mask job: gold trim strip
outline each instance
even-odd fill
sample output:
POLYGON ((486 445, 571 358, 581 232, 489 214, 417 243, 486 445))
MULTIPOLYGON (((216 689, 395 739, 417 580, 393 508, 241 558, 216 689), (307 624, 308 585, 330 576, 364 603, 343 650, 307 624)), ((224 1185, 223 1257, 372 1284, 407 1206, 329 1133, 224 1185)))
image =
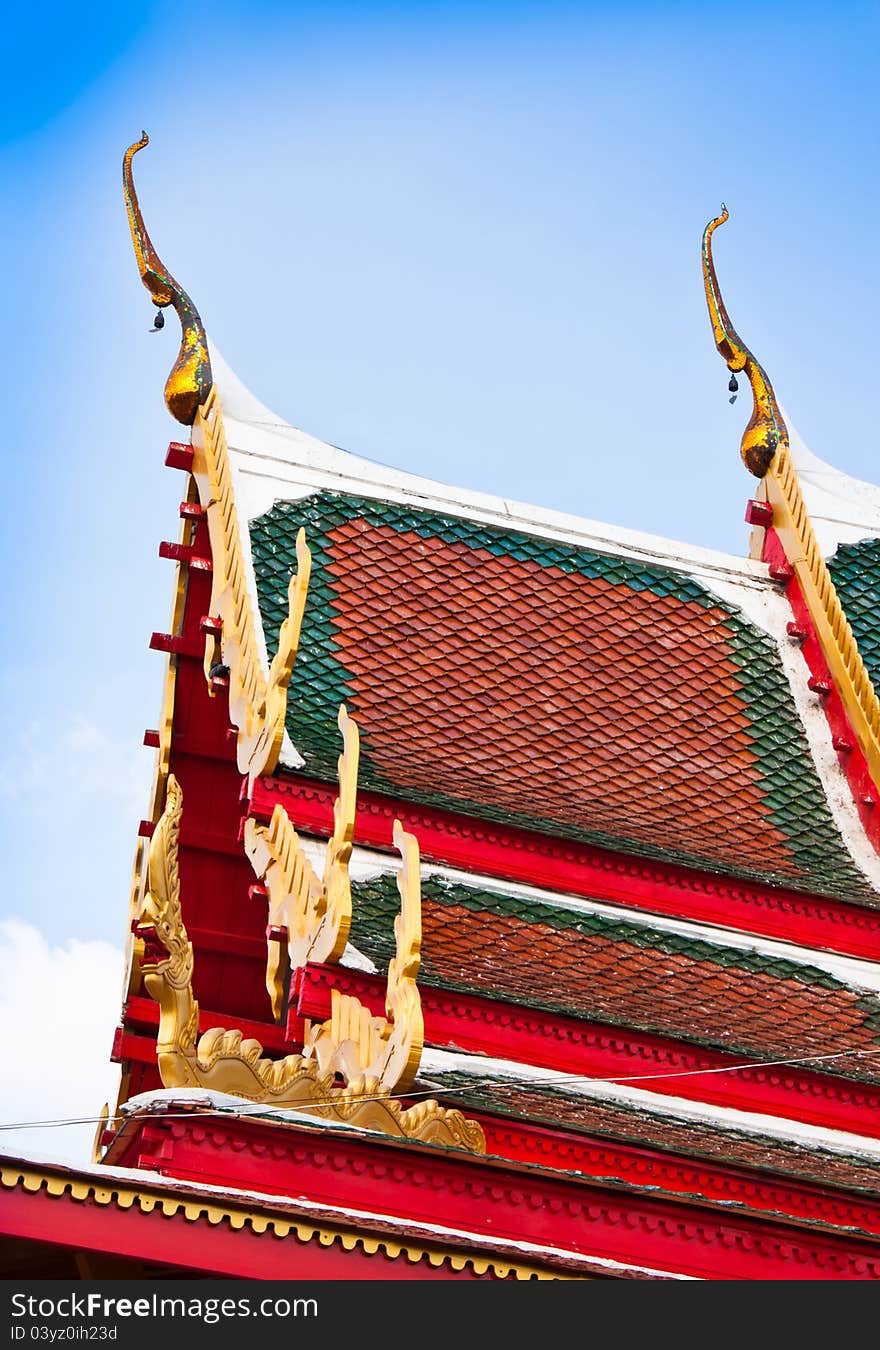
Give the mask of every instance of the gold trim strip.
POLYGON ((825 659, 860 749, 866 758, 872 781, 880 787, 880 703, 860 653, 811 523, 788 445, 780 443, 764 479, 768 499, 773 507, 773 524, 800 587, 825 659))
POLYGON ((253 778, 274 772, 279 757, 285 728, 287 691, 297 648, 310 575, 311 557, 302 529, 297 538, 298 569, 290 581, 288 593, 289 611, 279 634, 279 649, 266 676, 260 659, 252 600, 246 581, 243 549, 220 399, 214 387, 195 417, 192 438, 195 474, 207 519, 212 555, 212 582, 211 615, 222 620, 221 640, 207 637, 205 661, 206 677, 219 655, 229 672, 229 716, 238 731, 237 761, 240 772, 253 778))
POLYGON ((167 1217, 181 1215, 188 1223, 203 1219, 215 1226, 226 1220, 236 1232, 248 1227, 258 1235, 271 1231, 278 1238, 292 1237, 303 1243, 317 1241, 327 1248, 337 1242, 348 1252, 360 1247, 367 1256, 383 1251, 391 1261, 403 1257, 413 1264, 425 1259, 436 1269, 445 1264, 459 1272, 469 1265, 476 1275, 494 1274, 501 1279, 514 1275, 517 1280, 590 1279, 589 1275, 574 1275, 520 1262, 506 1262, 494 1257, 483 1257, 445 1248, 361 1233, 351 1230, 200 1200, 190 1201, 153 1190, 54 1175, 34 1169, 13 1166, 0 1168, 0 1184, 7 1189, 21 1189, 29 1193, 44 1191, 54 1198, 70 1197, 74 1202, 90 1201, 127 1210, 135 1206, 146 1215, 158 1210, 167 1217))

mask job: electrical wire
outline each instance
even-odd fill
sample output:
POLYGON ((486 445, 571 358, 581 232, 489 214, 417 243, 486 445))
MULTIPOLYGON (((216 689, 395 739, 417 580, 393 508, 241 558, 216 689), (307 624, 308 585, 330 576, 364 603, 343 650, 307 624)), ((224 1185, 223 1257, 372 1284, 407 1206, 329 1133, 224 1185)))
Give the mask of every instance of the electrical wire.
MULTIPOLYGON (((572 1074, 561 1071, 551 1078, 529 1078, 512 1075, 474 1075, 474 1085, 490 1084, 511 1089, 537 1087, 562 1087, 579 1082, 600 1086, 614 1086, 643 1081, 714 1075, 752 1070, 810 1064, 843 1058, 866 1057, 880 1055, 880 1048, 854 1050, 771 1061, 751 1061, 740 1064, 703 1069, 683 1070, 606 1078, 572 1074)), ((98 1124, 102 1117, 95 1116, 6 1123, 0 1123, 0 1131, 36 1128, 55 1128, 70 1125, 98 1124)), ((278 1108, 269 1103, 242 1103, 236 1115, 265 1115, 276 1110, 294 1110, 303 1111, 329 1105, 327 1098, 294 1103, 278 1108)), ((435 1082, 426 1088, 401 1094, 404 1100, 429 1097, 441 1091, 451 1095, 468 1089, 435 1082)), ((336 1099, 341 1103, 357 1104, 395 1100, 386 1093, 336 1099)), ((200 1103, 193 1103, 199 1115, 214 1114, 228 1117, 230 1109, 206 1106, 199 1109, 200 1103)), ((161 1113, 164 1119, 189 1118, 195 1113, 191 1110, 177 1113, 161 1113)), ((125 1113, 106 1118, 108 1122, 133 1118, 135 1113, 125 1113)))

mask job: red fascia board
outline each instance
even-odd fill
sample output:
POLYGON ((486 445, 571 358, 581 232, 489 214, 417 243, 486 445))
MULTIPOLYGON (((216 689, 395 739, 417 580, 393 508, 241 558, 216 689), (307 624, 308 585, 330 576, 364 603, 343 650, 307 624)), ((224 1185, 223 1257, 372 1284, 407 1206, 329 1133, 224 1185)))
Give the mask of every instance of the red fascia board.
POLYGON ((635 1188, 677 1196, 691 1203, 741 1208, 752 1213, 841 1229, 845 1228, 880 1237, 880 1198, 825 1187, 821 1183, 762 1172, 678 1153, 670 1154, 587 1135, 574 1135, 544 1127, 530 1126, 521 1130, 516 1122, 478 1115, 486 1137, 487 1153, 544 1169, 562 1169, 579 1173, 588 1181, 626 1184, 635 1188))
MULTIPOLYGON (((492 877, 660 914, 714 924, 811 947, 874 960, 880 959, 880 911, 654 862, 516 828, 506 827, 368 792, 359 792, 355 836, 356 844, 390 851, 393 822, 396 818, 419 839, 422 860, 492 877)), ((297 829, 330 837, 336 787, 295 775, 259 778, 254 784, 249 814, 267 820, 276 802, 284 805, 297 829)))
MULTIPOLYGON (((206 1216, 190 1221, 181 1212, 166 1217, 160 1205, 145 1214, 136 1204, 129 1208, 78 1201, 65 1194, 56 1198, 45 1191, 4 1190, 0 1207, 0 1233, 8 1237, 31 1240, 55 1246, 109 1254, 141 1260, 154 1260, 190 1271, 261 1280, 344 1280, 477 1278, 471 1266, 456 1271, 447 1263, 436 1269, 424 1259, 414 1263, 402 1256, 392 1261, 380 1247, 370 1256, 359 1245, 345 1251, 340 1240, 324 1247, 316 1236, 307 1243, 292 1233, 282 1241, 269 1229, 260 1235, 249 1224, 235 1231, 226 1223, 212 1224, 206 1216)), ((204 1200, 206 1207, 217 1200, 212 1197, 204 1200)))
MULTIPOLYGON (((138 1119, 124 1157, 113 1162, 160 1172, 184 1182, 307 1196, 312 1203, 376 1213, 403 1224, 427 1221, 491 1239, 545 1246, 587 1258, 599 1256, 706 1279, 880 1279, 880 1246, 867 1237, 834 1234, 819 1230, 814 1214, 805 1215, 801 1228, 784 1207, 795 1208, 809 1188, 767 1182, 786 1219, 731 1212, 729 1197, 722 1214, 691 1197, 686 1203, 580 1178, 575 1180, 528 1168, 511 1168, 487 1158, 402 1144, 399 1140, 341 1137, 330 1131, 262 1126, 249 1120, 213 1121, 203 1116, 185 1120, 138 1119)), ((861 1199, 827 1197, 839 1223, 851 1212, 861 1213, 861 1199)), ((754 1176, 742 1181, 742 1203, 750 1207, 754 1176)), ((616 1150, 616 1165, 626 1167, 622 1152, 616 1150)))
MULTIPOLYGON (((810 1124, 876 1137, 880 1088, 803 1070, 752 1064, 734 1073, 699 1072, 742 1064, 742 1058, 630 1029, 567 1017, 494 1000, 420 985, 425 1045, 486 1055, 542 1068, 620 1082, 636 1077, 639 1089, 722 1107, 764 1113, 810 1124)), ((310 965, 295 973, 290 1005, 297 1018, 323 1021, 330 1017, 332 988, 359 998, 377 1017, 384 1014, 385 978, 331 965, 310 965)), ((291 1042, 301 1027, 301 1019, 288 1032, 291 1042)))

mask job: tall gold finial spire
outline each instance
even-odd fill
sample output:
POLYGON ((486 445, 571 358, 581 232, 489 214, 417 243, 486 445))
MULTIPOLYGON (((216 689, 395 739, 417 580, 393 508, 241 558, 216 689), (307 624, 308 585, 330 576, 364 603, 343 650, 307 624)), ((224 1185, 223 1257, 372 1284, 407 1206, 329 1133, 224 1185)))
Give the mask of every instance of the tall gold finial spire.
POLYGON ((123 160, 123 187, 134 249, 141 277, 156 306, 160 309, 172 304, 181 322, 182 336, 180 351, 165 386, 166 405, 174 418, 187 426, 192 424, 199 406, 203 404, 212 386, 212 375, 205 331, 198 313, 190 298, 166 269, 155 252, 143 221, 132 177, 132 160, 135 154, 149 143, 149 138, 144 131, 140 140, 129 147, 123 160))
POLYGON ((722 213, 708 224, 703 234, 702 259, 705 290, 716 346, 732 372, 744 370, 751 384, 754 403, 752 416, 744 432, 741 444, 742 460, 753 475, 763 479, 779 444, 788 445, 788 433, 768 377, 749 349, 744 345, 730 322, 717 280, 712 253, 712 236, 716 228, 728 219, 728 209, 722 205, 722 213))

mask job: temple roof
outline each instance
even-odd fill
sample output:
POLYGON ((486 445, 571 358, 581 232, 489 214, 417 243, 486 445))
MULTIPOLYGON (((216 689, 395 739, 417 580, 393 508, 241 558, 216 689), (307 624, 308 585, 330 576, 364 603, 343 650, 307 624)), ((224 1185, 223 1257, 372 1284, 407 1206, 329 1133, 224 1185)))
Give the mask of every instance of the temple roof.
POLYGON ((874 1195, 880 1194, 880 1158, 875 1140, 842 1132, 827 1131, 739 1111, 703 1107, 692 1102, 659 1097, 639 1089, 543 1071, 524 1072, 521 1065, 432 1050, 425 1055, 424 1074, 450 1099, 470 1111, 484 1111, 504 1118, 627 1143, 694 1158, 713 1159, 756 1171, 802 1179, 874 1195))
POLYGON ((285 615, 297 533, 303 525, 315 562, 288 706, 288 741, 280 769, 332 781, 338 752, 337 708, 344 701, 361 730, 361 786, 397 797, 653 858, 818 894, 873 904, 880 882, 880 870, 846 789, 819 701, 808 689, 809 673, 787 631, 792 612, 765 564, 437 484, 366 461, 296 430, 254 400, 212 347, 212 370, 223 408, 239 513, 248 523, 245 544, 269 657, 285 615))
MULTIPOLYGON (((422 879, 423 950, 420 979, 423 990, 432 987, 469 994, 485 994, 513 1005, 655 1033, 770 1061, 790 1056, 830 1058, 823 1071, 880 1083, 880 981, 876 965, 651 915, 645 916, 555 893, 458 874, 448 869, 425 869, 422 879)), ((394 952, 393 923, 398 903, 394 874, 377 872, 354 883, 351 943, 360 955, 383 969, 394 952)))

